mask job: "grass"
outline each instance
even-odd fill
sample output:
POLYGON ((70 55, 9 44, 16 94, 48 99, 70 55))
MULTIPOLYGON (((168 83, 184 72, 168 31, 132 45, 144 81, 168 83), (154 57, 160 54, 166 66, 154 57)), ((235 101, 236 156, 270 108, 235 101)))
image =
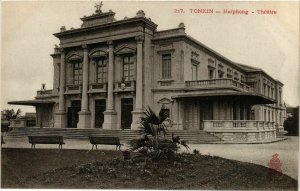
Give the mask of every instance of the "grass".
POLYGON ((265 167, 259 165, 220 158, 212 156, 184 154, 176 161, 169 161, 153 162, 142 159, 135 158, 134 160, 124 161, 121 152, 115 151, 107 151, 65 150, 43 149, 12 149, 4 148, 2 151, 2 188, 83 188, 106 189, 234 189, 238 190, 243 189, 282 189, 297 190, 297 181, 286 175, 275 172, 265 167))

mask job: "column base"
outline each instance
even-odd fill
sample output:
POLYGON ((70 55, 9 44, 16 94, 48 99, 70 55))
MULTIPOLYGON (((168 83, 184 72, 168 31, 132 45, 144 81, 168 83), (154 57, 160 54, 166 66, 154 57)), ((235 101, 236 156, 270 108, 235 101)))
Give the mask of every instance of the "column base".
POLYGON ((90 121, 91 123, 91 113, 86 111, 82 111, 78 113, 79 115, 79 120, 77 126, 78 129, 82 129, 91 128, 90 121))
POLYGON ((144 112, 142 111, 132 111, 132 120, 131 129, 134 130, 139 130, 141 126, 141 117, 144 116, 144 112))
POLYGON ((59 111, 55 113, 54 129, 55 128, 67 128, 67 113, 63 111, 59 111))
POLYGON ((113 111, 105 111, 104 113, 103 111, 104 117, 103 129, 117 129, 117 112, 113 111))

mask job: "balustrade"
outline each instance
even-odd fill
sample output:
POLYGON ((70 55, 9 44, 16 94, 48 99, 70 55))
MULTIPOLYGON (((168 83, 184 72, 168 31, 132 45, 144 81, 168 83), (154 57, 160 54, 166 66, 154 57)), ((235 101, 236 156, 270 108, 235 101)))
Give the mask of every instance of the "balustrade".
POLYGON ((186 86, 192 88, 201 88, 218 87, 234 87, 240 89, 244 91, 251 92, 254 90, 247 85, 238 81, 231 79, 212 79, 210 80, 206 80, 188 81, 186 82, 186 86))
POLYGON ((207 130, 223 130, 221 129, 228 130, 271 130, 275 129, 275 127, 274 122, 268 122, 252 120, 204 120, 204 129, 207 130))

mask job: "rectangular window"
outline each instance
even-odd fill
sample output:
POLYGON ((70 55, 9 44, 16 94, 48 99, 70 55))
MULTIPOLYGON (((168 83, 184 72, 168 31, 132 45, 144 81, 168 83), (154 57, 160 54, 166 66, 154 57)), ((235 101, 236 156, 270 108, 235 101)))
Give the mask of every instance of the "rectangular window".
POLYGON ((280 90, 279 92, 279 99, 278 97, 279 101, 278 99, 280 106, 281 104, 281 94, 282 94, 280 90))
POLYGON ((210 69, 209 72, 209 79, 213 79, 214 77, 214 70, 210 69))
POLYGON ((132 56, 124 56, 123 59, 123 75, 124 81, 130 81, 134 80, 134 57, 132 56))
POLYGON ((171 54, 165 54, 163 55, 162 56, 162 78, 165 79, 170 79, 171 77, 171 54))
POLYGON ((107 73, 106 60, 104 59, 101 59, 97 60, 97 83, 106 83, 107 81, 107 73))
POLYGON ((81 84, 82 80, 82 63, 80 62, 75 62, 73 65, 73 82, 76 86, 77 85, 81 84))
POLYGON ((218 73, 218 77, 221 78, 223 78, 224 73, 219 71, 218 73))
POLYGON ((197 69, 197 65, 192 64, 192 80, 198 80, 197 69))
POLYGON ((227 78, 232 78, 232 70, 229 68, 227 68, 227 78))

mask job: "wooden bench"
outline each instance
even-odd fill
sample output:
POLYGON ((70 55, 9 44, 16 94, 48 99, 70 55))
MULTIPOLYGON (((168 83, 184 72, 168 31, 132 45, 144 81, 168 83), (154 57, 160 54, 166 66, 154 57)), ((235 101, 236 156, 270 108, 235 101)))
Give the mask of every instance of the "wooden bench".
POLYGON ((1 138, 1 148, 3 144, 5 144, 3 137, 2 135, 1 138))
POLYGON ((116 145, 116 149, 117 151, 119 147, 119 150, 121 150, 121 146, 124 144, 121 144, 119 138, 117 137, 98 137, 90 136, 89 138, 90 142, 92 145, 92 151, 95 145, 97 150, 97 146, 98 144, 107 145, 116 145))
POLYGON ((62 149, 62 145, 66 143, 63 142, 63 136, 28 136, 29 142, 31 145, 32 143, 31 148, 34 148, 35 150, 35 144, 57 144, 59 145, 59 149, 62 149))

